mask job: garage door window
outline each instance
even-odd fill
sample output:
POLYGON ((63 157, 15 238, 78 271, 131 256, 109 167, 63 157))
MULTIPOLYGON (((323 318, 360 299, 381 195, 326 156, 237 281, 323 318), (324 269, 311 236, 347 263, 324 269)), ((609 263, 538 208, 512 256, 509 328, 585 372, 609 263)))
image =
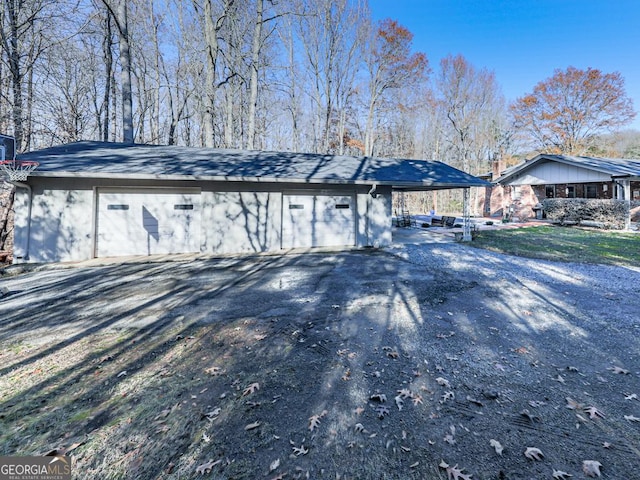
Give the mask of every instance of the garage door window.
POLYGON ((194 205, 192 204, 177 204, 175 205, 174 206, 174 210, 192 210, 194 209, 194 205))
POLYGON ((107 207, 108 210, 129 210, 129 205, 123 204, 109 204, 107 207))
POLYGON ((289 207, 290 210, 300 210, 304 209, 304 205, 298 204, 290 204, 289 207))
POLYGON ((350 207, 350 205, 348 204, 336 204, 335 207, 337 209, 349 209, 350 207))

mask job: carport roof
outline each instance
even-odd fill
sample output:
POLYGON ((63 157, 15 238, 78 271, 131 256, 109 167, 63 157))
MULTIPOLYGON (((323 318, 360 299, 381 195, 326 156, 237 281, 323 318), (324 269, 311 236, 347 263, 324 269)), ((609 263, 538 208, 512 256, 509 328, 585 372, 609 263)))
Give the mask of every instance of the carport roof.
POLYGON ((131 179, 198 180, 268 182, 284 182, 318 184, 366 184, 389 185, 396 189, 410 191, 490 186, 485 181, 438 161, 343 156, 316 154, 220 149, 81 141, 18 155, 18 160, 40 162, 39 168, 30 175, 39 177, 116 178, 131 179))

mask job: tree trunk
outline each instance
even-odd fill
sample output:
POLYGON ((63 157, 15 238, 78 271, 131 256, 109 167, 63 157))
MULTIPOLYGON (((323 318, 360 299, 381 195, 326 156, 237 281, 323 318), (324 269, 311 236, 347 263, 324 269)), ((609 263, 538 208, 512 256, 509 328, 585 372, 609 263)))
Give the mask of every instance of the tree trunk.
POLYGON ((14 131, 15 145, 16 153, 22 151, 23 143, 23 102, 22 83, 23 75, 21 70, 19 44, 18 31, 18 21, 15 0, 9 0, 4 2, 7 9, 7 13, 9 25, 9 37, 7 54, 12 83, 13 102, 12 115, 14 126, 14 131))
MULTIPOLYGON (((105 65, 105 84, 102 101, 101 110, 103 117, 103 122, 100 134, 102 141, 106 142, 109 141, 110 108, 110 95, 112 86, 111 82, 113 73, 113 62, 112 41, 113 35, 111 25, 111 20, 108 14, 105 19, 105 31, 103 41, 103 58, 105 65)), ((101 119, 97 118, 100 126, 101 119)))
POLYGON ((256 116, 258 93, 258 65, 260 58, 260 52, 262 40, 263 10, 264 4, 263 0, 256 0, 256 21, 254 29, 251 55, 249 99, 248 127, 247 136, 247 148, 251 150, 255 149, 256 116))
POLYGON ((23 151, 31 151, 31 142, 33 130, 32 120, 33 116, 33 104, 34 100, 33 81, 33 68, 30 68, 27 75, 27 88, 26 107, 25 124, 23 132, 23 151))
POLYGON ((131 55, 129 42, 128 23, 128 15, 127 0, 120 0, 118 8, 120 57, 122 69, 121 75, 122 93, 123 139, 124 143, 134 143, 133 115, 132 89, 131 74, 132 67, 131 64, 131 55))
POLYGON ((212 0, 204 0, 204 23, 206 47, 206 75, 204 125, 204 142, 206 147, 214 147, 215 120, 214 116, 215 100, 216 62, 217 64, 218 46, 217 33, 216 26, 213 20, 212 4, 212 0))

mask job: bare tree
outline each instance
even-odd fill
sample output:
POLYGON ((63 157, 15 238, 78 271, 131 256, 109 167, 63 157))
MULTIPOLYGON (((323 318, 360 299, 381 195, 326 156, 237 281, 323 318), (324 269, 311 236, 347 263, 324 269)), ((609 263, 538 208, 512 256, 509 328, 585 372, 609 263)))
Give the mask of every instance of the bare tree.
POLYGON ((369 77, 365 135, 365 155, 374 155, 375 132, 374 125, 377 118, 378 109, 386 94, 392 91, 412 88, 423 80, 427 72, 428 62, 425 53, 411 53, 413 34, 407 29, 394 20, 387 19, 380 22, 372 35, 366 58, 367 69, 369 77))
POLYGON ((56 3, 51 0, 33 0, 28 2, 20 0, 5 0, 0 11, 0 43, 8 69, 11 80, 12 99, 11 100, 12 120, 17 152, 28 149, 31 141, 30 121, 33 102, 33 67, 44 51, 51 42, 46 39, 46 33, 56 31, 47 27, 47 23, 53 18, 57 17, 52 10, 56 3))
POLYGON ((119 56, 121 67, 121 89, 123 133, 123 142, 128 143, 134 143, 133 116, 132 79, 131 53, 129 32, 128 9, 128 0, 101 0, 109 12, 118 32, 119 43, 119 56))

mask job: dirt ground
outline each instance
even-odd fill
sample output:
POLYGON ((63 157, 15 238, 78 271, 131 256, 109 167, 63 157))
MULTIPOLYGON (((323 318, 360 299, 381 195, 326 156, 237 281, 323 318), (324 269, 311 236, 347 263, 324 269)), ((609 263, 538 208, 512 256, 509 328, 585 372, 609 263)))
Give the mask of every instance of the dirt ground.
POLYGON ((0 432, 0 455, 43 454, 55 449, 73 458, 73 478, 190 479, 493 479, 640 479, 640 272, 625 268, 558 264, 503 256, 457 244, 430 243, 379 250, 195 259, 57 268, 0 278, 0 432))

